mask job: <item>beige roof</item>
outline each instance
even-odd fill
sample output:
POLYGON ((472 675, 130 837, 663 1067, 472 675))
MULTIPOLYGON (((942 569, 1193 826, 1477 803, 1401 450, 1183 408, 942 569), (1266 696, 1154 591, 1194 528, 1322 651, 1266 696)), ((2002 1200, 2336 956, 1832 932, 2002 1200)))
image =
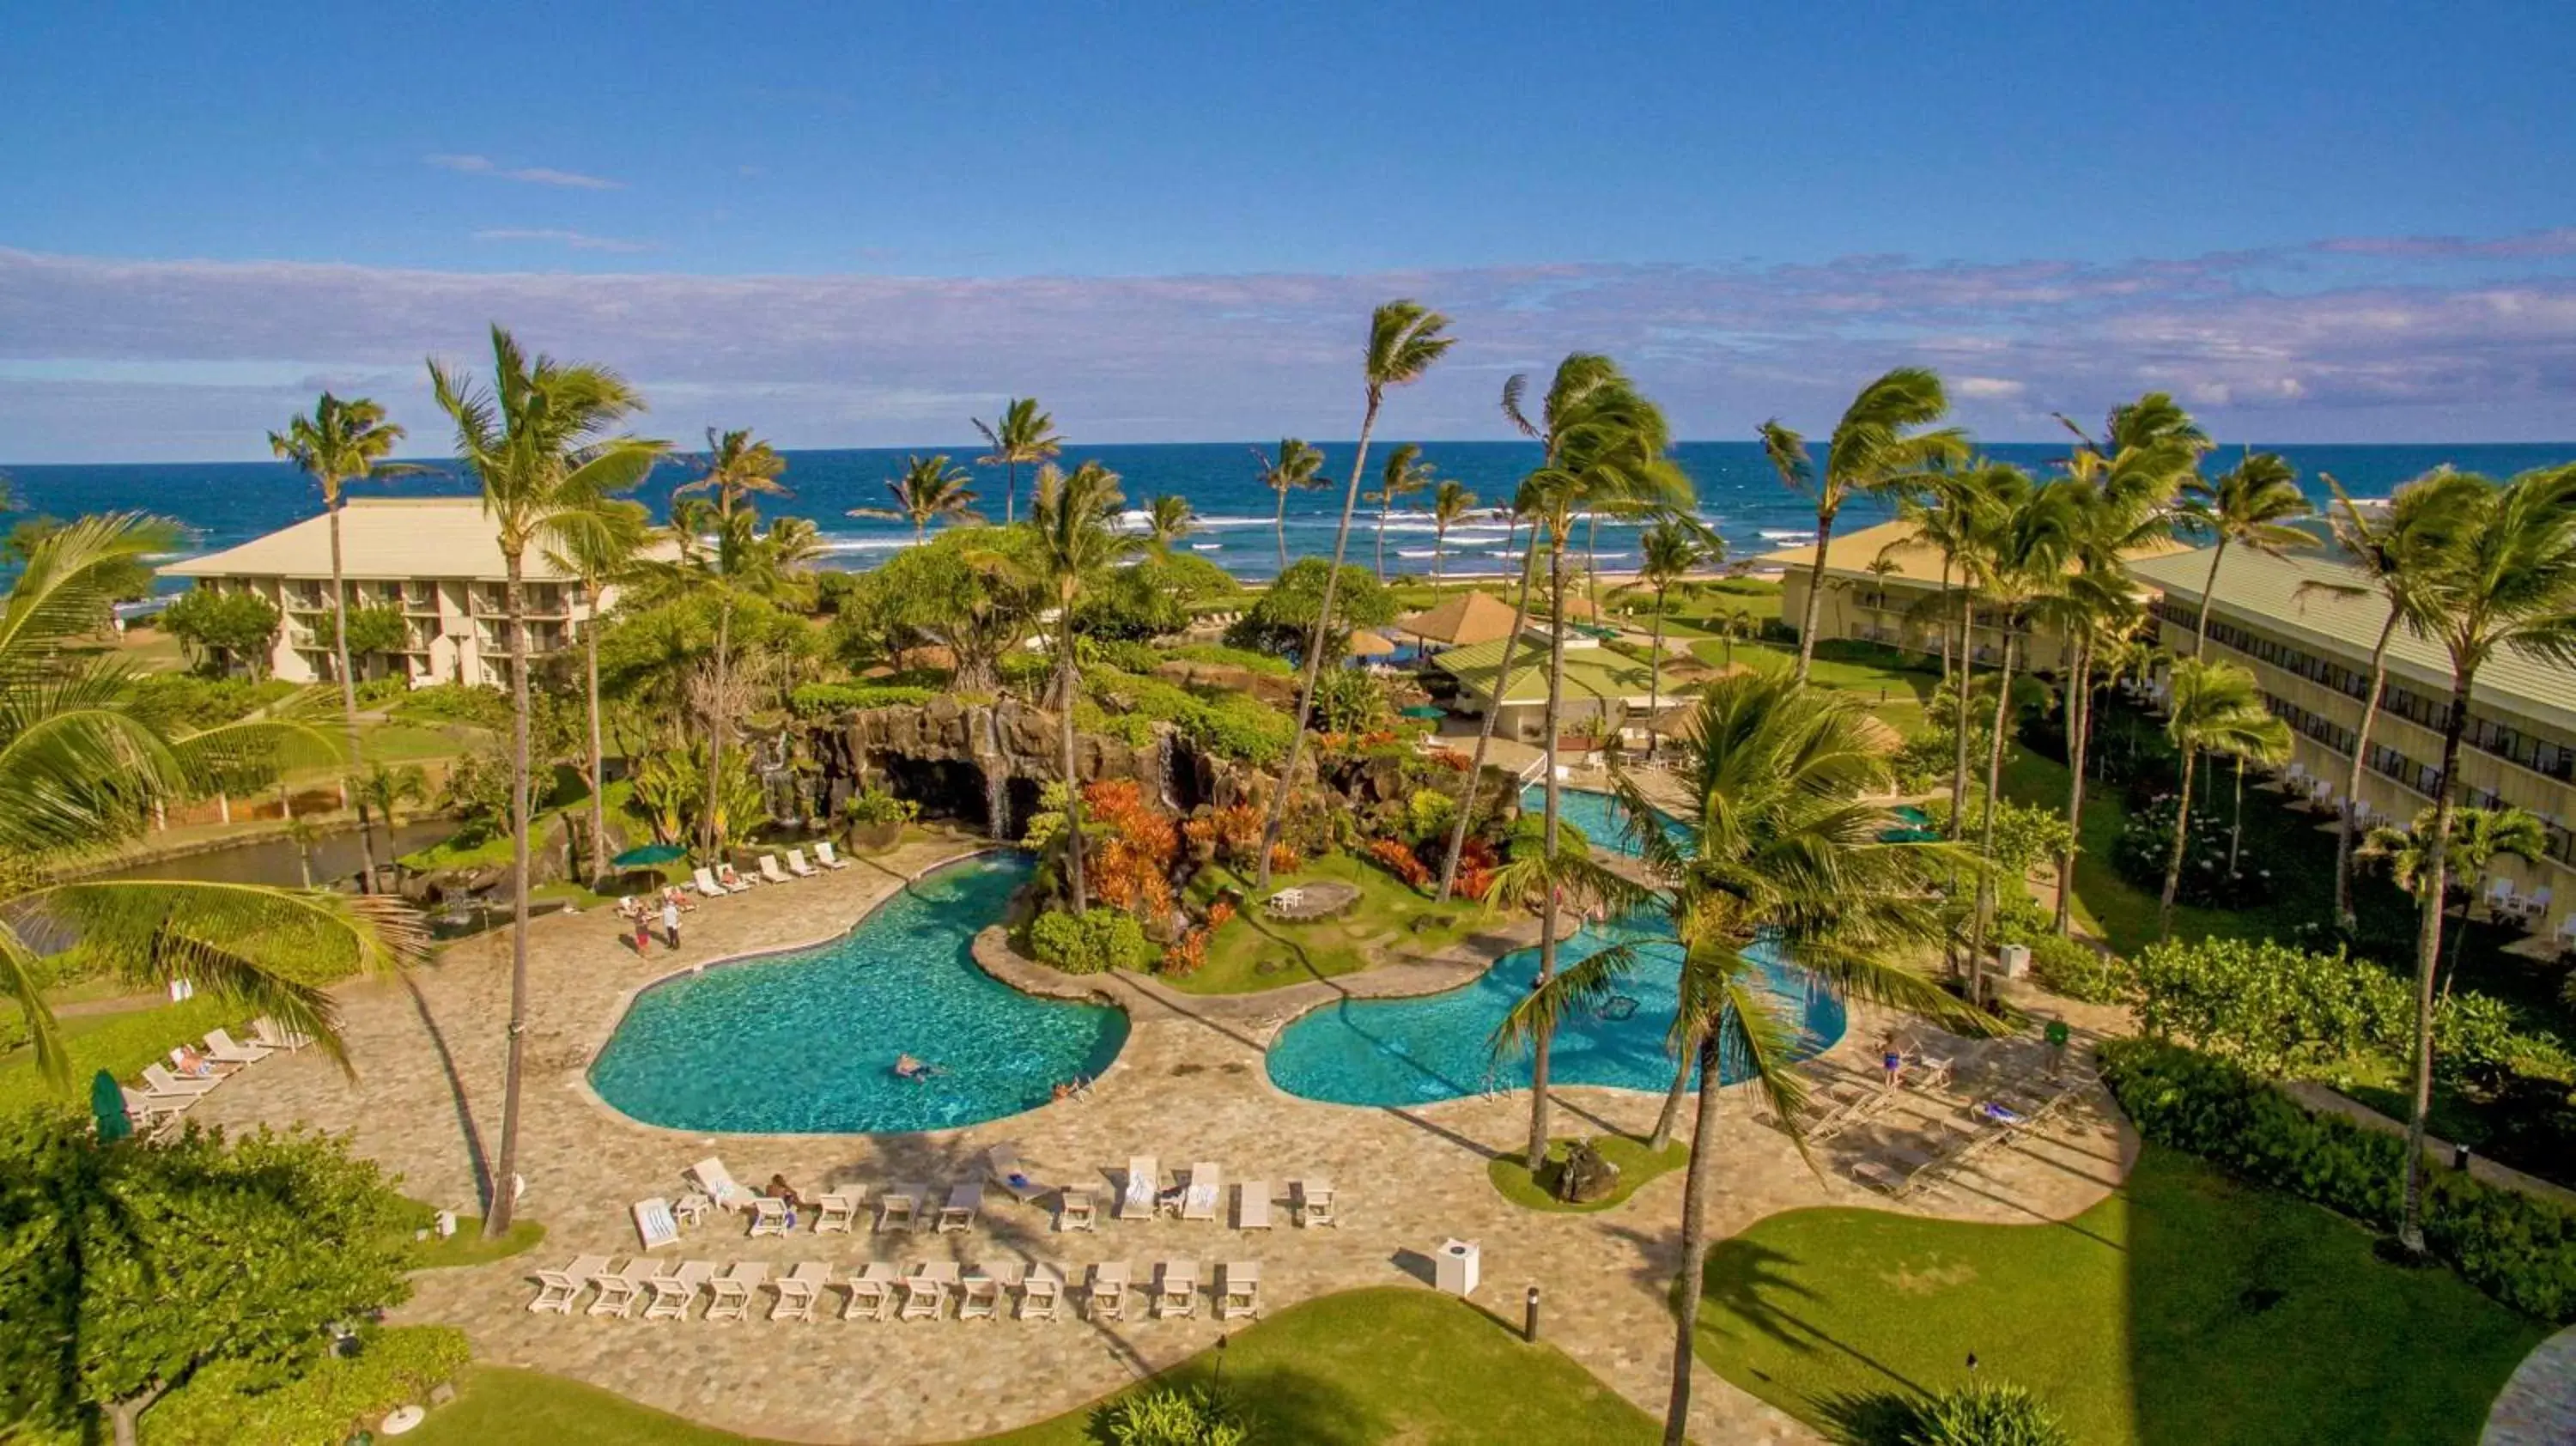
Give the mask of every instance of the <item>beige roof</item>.
POLYGON ((1401 632, 1456 646, 1498 641, 1510 634, 1514 616, 1513 607, 1481 591, 1471 591, 1448 598, 1431 608, 1399 619, 1394 626, 1401 632))
MULTIPOLYGON (((507 577, 495 529, 478 498, 356 498, 346 502, 341 519, 344 574, 353 579, 457 579, 501 581, 507 577)), ((311 518, 230 549, 161 567, 160 574, 181 577, 273 577, 327 579, 332 576, 328 519, 318 513, 311 518)), ((568 575, 550 566, 541 548, 532 548, 524 560, 524 575, 531 580, 564 580, 568 575)))
MULTIPOLYGON (((2312 580, 2367 587, 2365 576, 2355 567, 2317 555, 2275 558, 2243 548, 2230 548, 2222 566, 2213 615, 2234 616, 2262 632, 2364 670, 2389 613, 2376 591, 2357 597, 2298 592, 2301 584, 2312 580)), ((2480 669, 2471 700, 2481 711, 2517 714, 2566 735, 2576 735, 2576 671, 2504 649, 2493 655, 2480 669)), ((2387 660, 2392 680, 2447 698, 2452 684, 2448 654, 2439 644, 2401 630, 2392 639, 2387 660)), ((2211 552, 2204 549, 2134 563, 2135 576, 2194 610, 2207 590, 2211 552)))
MULTIPOLYGON (((1890 578, 1937 586, 1942 578, 1942 557, 1937 549, 1916 540, 1913 524, 1902 518, 1834 536, 1826 551, 1826 572, 1862 579, 1877 577, 1870 565, 1883 556, 1896 565, 1890 578)), ((1812 544, 1768 553, 1755 560, 1802 572, 1812 568, 1816 552, 1812 544)), ((2126 554, 2132 561, 2190 551, 2188 544, 2168 540, 2147 544, 2126 554)))

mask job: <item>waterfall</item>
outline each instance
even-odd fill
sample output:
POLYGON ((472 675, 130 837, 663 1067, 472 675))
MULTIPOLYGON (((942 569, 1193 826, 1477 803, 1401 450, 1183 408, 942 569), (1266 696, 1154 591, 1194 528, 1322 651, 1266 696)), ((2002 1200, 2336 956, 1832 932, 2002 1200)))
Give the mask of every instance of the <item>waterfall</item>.
POLYGON ((983 747, 977 760, 985 778, 988 830, 994 841, 1006 841, 1008 834, 1008 757, 1002 746, 997 707, 979 707, 984 727, 983 747))
POLYGON ((1165 807, 1176 813, 1183 811, 1174 784, 1174 764, 1175 750, 1174 735, 1167 729, 1159 729, 1156 734, 1157 769, 1156 781, 1161 801, 1165 807))

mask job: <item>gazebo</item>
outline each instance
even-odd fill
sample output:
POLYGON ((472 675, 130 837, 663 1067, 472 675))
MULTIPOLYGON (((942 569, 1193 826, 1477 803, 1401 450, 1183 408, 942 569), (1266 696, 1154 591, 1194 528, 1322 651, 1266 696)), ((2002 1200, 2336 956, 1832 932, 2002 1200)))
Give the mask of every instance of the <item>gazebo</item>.
POLYGON ((1469 646, 1500 641, 1511 634, 1515 609, 1482 591, 1470 591, 1448 598, 1431 608, 1399 618, 1394 625, 1397 630, 1422 640, 1425 644, 1444 648, 1469 646))

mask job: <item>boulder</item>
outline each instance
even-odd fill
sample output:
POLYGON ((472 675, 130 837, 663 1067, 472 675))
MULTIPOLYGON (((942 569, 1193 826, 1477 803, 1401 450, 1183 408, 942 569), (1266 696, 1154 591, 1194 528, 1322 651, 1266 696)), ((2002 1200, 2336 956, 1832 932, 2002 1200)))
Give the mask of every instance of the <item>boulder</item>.
POLYGON ((1620 1174, 1617 1166, 1603 1157, 1589 1141, 1577 1141, 1570 1145, 1557 1173, 1554 1194, 1562 1202, 1578 1204, 1594 1203, 1607 1198, 1618 1186, 1620 1174))

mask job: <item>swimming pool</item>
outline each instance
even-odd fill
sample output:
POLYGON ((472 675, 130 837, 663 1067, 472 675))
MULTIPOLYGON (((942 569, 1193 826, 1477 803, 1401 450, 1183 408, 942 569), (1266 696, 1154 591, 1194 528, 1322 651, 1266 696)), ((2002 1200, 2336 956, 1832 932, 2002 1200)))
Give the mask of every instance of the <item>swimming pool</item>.
POLYGON ((1898 820, 1898 824, 1880 834, 1881 842, 1906 843, 1938 841, 1942 836, 1932 816, 1921 807, 1909 804, 1896 806, 1892 811, 1898 820))
MULTIPOLYGON (((1490 1053, 1490 1034, 1536 979, 1538 950, 1531 948, 1506 955, 1474 983, 1442 994, 1402 1000, 1346 1000, 1310 1013, 1285 1027, 1266 1054, 1270 1078, 1282 1090, 1310 1099, 1370 1107, 1420 1104, 1530 1085, 1530 1063, 1526 1053, 1495 1066, 1490 1053)), ((1585 927, 1559 949, 1562 967, 1620 941, 1640 941, 1638 964, 1617 988, 1628 1004, 1560 1029, 1551 1047, 1552 1082, 1660 1091, 1669 1086, 1674 1066, 1663 1045, 1675 1006, 1681 951, 1659 919, 1643 915, 1618 925, 1585 927)), ((1832 1045, 1847 1028, 1843 1004, 1767 946, 1755 946, 1764 958, 1769 988, 1802 1024, 1794 1054, 1802 1059, 1832 1045)), ((1722 1060, 1722 1079, 1733 1084, 1742 1074, 1740 1061, 1722 1060)))
MULTIPOLYGON (((1561 786, 1559 792, 1560 819, 1574 824, 1595 847, 1634 857, 1641 853, 1637 843, 1628 836, 1626 811, 1613 794, 1561 786)), ((1525 814, 1540 817, 1545 801, 1544 784, 1535 783, 1524 786, 1519 803, 1525 814)), ((1687 832, 1680 822, 1658 813, 1666 834, 1677 839, 1687 832)))
POLYGON ((999 919, 1031 866, 1017 854, 983 856, 939 868, 874 910, 843 938, 818 948, 720 967, 668 980, 640 993, 591 1067, 590 1082, 607 1103, 642 1122, 675 1128, 738 1133, 839 1133, 913 1131, 969 1125, 1018 1113, 1049 1101, 1053 1085, 1078 1075, 1095 1076, 1115 1058, 1128 1034, 1128 1018, 1117 1009, 1031 997, 988 976, 970 958, 971 938, 999 919), (938 1067, 927 1081, 902 1081, 891 1073, 898 1054, 907 1052, 938 1067))

